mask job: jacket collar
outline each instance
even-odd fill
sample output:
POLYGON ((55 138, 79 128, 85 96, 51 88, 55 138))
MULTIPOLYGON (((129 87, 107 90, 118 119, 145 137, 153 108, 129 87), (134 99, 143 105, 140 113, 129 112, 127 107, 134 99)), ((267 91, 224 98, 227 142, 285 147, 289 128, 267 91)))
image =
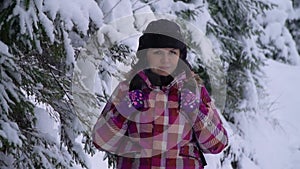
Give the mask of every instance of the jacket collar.
POLYGON ((175 76, 173 80, 170 84, 166 86, 162 86, 162 88, 159 87, 161 86, 156 86, 151 83, 148 77, 145 72, 145 70, 143 70, 138 73, 138 74, 145 82, 148 87, 153 90, 160 90, 167 91, 173 86, 177 84, 179 89, 180 88, 181 88, 183 84, 183 82, 186 78, 186 74, 185 71, 184 71, 176 76, 175 76))

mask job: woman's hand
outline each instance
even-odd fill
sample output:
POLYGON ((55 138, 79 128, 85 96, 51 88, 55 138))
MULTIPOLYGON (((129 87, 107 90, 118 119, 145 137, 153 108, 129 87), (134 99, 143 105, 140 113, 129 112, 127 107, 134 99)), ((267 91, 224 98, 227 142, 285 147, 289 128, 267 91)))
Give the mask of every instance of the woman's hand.
POLYGON ((181 92, 181 99, 180 101, 181 107, 184 111, 188 113, 189 112, 193 112, 198 106, 199 108, 200 99, 196 97, 196 94, 195 94, 191 91, 188 89, 183 89, 181 92))
POLYGON ((129 92, 129 98, 131 102, 131 104, 136 110, 141 111, 145 110, 145 105, 146 105, 145 103, 146 99, 144 93, 143 94, 142 90, 133 90, 129 92))
POLYGON ((146 99, 143 92, 140 90, 131 90, 133 91, 129 91, 123 98, 115 98, 115 99, 114 103, 117 110, 121 115, 128 119, 132 118, 135 113, 140 111, 144 111, 147 109, 146 106, 146 99))
POLYGON ((198 114, 199 116, 200 114, 201 119, 204 119, 208 114, 210 110, 209 102, 211 102, 211 100, 206 90, 202 89, 201 92, 201 94, 196 92, 197 91, 193 92, 191 90, 187 89, 183 89, 181 92, 181 101, 180 105, 182 110, 188 117, 191 122, 194 122, 196 119, 198 114))

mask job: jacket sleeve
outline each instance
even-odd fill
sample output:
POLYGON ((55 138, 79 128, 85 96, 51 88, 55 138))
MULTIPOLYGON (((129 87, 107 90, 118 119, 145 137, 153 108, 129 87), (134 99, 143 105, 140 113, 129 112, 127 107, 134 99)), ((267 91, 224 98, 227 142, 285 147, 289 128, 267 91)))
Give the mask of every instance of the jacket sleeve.
POLYGON ((206 89, 204 86, 200 86, 200 103, 199 110, 196 116, 193 127, 193 130, 200 147, 204 153, 208 153, 215 154, 219 153, 227 146, 228 142, 228 138, 227 133, 218 114, 217 110, 206 89))
POLYGON ((93 129, 92 133, 93 143, 98 149, 103 151, 107 151, 113 154, 123 154, 125 148, 133 149, 133 143, 129 140, 125 140, 129 138, 126 135, 128 127, 128 118, 125 117, 129 116, 135 109, 130 106, 131 102, 129 100, 127 93, 126 85, 120 84, 115 90, 112 96, 109 101, 105 106, 93 129))

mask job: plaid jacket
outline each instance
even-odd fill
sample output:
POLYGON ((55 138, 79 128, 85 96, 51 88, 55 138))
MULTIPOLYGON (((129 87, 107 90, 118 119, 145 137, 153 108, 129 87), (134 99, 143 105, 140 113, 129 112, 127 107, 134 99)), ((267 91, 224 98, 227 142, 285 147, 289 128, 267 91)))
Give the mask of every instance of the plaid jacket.
POLYGON ((106 105, 103 111, 93 129, 93 140, 96 147, 100 149, 117 155, 117 168, 122 169, 150 169, 154 168, 175 169, 199 169, 203 168, 200 158, 200 152, 216 154, 222 151, 228 143, 228 137, 217 112, 205 87, 199 84, 196 92, 191 91, 183 87, 187 80, 184 73, 176 77, 168 86, 161 88, 152 85, 145 73, 142 71, 138 74, 145 82, 141 91, 137 93, 134 97, 128 95, 129 82, 125 81, 120 83, 115 90, 110 100, 106 105), (140 103, 141 107, 135 106, 134 105, 140 103))

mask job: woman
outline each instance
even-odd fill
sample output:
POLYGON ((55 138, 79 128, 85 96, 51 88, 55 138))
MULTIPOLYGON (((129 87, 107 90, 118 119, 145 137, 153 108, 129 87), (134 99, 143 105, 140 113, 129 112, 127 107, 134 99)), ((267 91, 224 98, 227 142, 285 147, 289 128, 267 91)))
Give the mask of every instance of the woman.
POLYGON ((117 168, 144 169, 148 168, 185 169, 202 169, 206 163, 202 153, 210 153, 215 154, 221 152, 226 146, 228 142, 227 133, 223 126, 218 114, 206 89, 202 84, 200 78, 193 73, 186 59, 187 51, 179 26, 175 23, 167 20, 161 19, 150 23, 139 40, 139 47, 137 53, 139 60, 133 67, 132 71, 129 74, 129 79, 120 83, 115 90, 110 100, 106 105, 93 130, 93 139, 95 146, 101 150, 117 155, 117 168))

